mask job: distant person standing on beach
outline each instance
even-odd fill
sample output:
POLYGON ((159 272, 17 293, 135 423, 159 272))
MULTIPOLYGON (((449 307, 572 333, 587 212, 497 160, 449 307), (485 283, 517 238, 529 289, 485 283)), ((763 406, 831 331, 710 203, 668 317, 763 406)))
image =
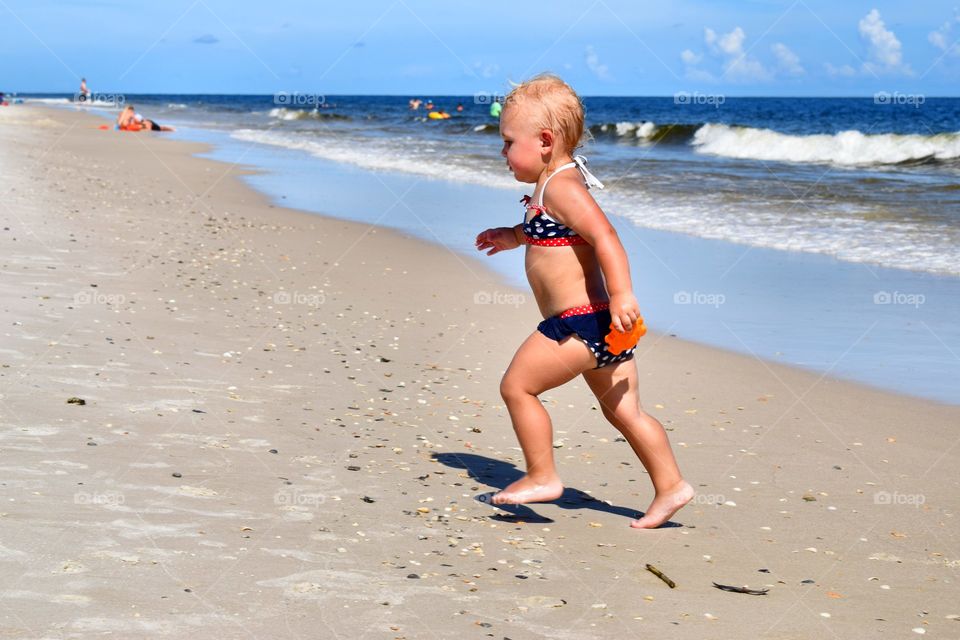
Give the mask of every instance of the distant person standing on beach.
POLYGON ((476 237, 476 247, 489 255, 526 245, 526 273, 544 320, 519 348, 501 381, 500 389, 525 458, 527 474, 493 496, 493 504, 517 504, 554 501, 565 491, 554 464, 552 422, 538 396, 581 375, 600 404, 604 417, 621 432, 649 473, 656 494, 642 517, 630 523, 633 528, 658 528, 693 498, 694 490, 682 477, 662 424, 640 408, 637 369, 632 359, 636 343, 646 330, 632 288, 628 258, 616 232, 587 189, 604 187, 586 168, 586 159, 573 155, 583 134, 584 118, 582 103, 571 87, 554 75, 541 75, 514 88, 506 98, 499 129, 504 142, 502 153, 517 182, 535 183, 534 195, 525 197, 524 222, 515 226, 487 229, 476 237))
POLYGON ((500 118, 503 107, 499 100, 495 98, 491 105, 489 113, 491 117, 500 118))
POLYGON ((90 95, 90 92, 87 86, 85 78, 81 78, 80 91, 79 89, 78 100, 82 102, 88 100, 90 95))

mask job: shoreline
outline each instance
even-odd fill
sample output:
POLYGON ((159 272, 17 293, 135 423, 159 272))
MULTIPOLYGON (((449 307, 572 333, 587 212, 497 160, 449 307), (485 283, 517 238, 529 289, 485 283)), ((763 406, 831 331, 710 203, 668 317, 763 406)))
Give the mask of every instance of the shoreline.
POLYGON ((948 594, 957 577, 957 481, 947 470, 960 408, 877 390, 650 332, 636 354, 644 405, 666 425, 682 469, 702 497, 677 515, 682 526, 649 533, 629 530, 627 517, 650 503, 650 487, 635 458, 600 419, 581 380, 542 396, 554 419, 558 458, 571 495, 556 504, 519 508, 515 517, 496 517, 476 496, 505 484, 522 462, 496 386, 515 348, 540 320, 530 299, 520 306, 475 304, 476 293, 508 289, 490 268, 474 268, 432 243, 361 223, 279 208, 237 178, 247 170, 194 156, 198 145, 88 129, 86 115, 17 108, 0 114, 5 192, 3 309, 10 320, 3 353, 0 452, 13 496, 1 517, 6 625, 17 635, 79 637, 101 632, 207 637, 286 637, 317 632, 381 638, 461 635, 527 637, 612 637, 639 630, 685 637, 738 637, 747 625, 756 637, 804 637, 830 630, 842 637, 908 632, 917 626, 950 635, 955 604, 948 594), (750 597, 716 591, 710 582, 770 588, 762 622, 750 597), (642 570, 653 563, 680 585, 671 591, 642 570), (922 504, 901 503, 897 496, 923 496, 922 504), (65 404, 72 395, 86 398, 85 407, 65 404))

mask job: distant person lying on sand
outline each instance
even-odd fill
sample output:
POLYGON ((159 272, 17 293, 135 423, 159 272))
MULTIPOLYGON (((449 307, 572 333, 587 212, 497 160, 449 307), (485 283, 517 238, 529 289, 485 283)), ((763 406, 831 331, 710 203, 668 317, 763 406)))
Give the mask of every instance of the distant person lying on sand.
POLYGON ((174 127, 164 126, 159 124, 155 121, 147 119, 136 113, 133 105, 128 105, 119 114, 117 120, 117 129, 124 131, 139 131, 143 130, 152 131, 175 131, 174 127))
POLYGON ((145 130, 156 131, 162 131, 166 132, 171 131, 175 131, 175 128, 165 125, 159 125, 156 121, 144 118, 140 115, 136 113, 135 118, 139 122, 141 122, 145 130))
POLYGON ((118 115, 116 123, 118 130, 127 130, 138 131, 142 128, 135 120, 135 112, 132 105, 126 105, 118 115))

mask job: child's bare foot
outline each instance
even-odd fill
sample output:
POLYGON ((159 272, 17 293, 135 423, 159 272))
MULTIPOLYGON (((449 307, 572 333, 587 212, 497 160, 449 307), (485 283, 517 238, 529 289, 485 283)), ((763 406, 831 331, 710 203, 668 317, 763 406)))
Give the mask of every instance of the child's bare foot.
POLYGON ((631 522, 630 526, 634 528, 648 529, 658 527, 669 520, 677 511, 690 502, 695 494, 694 489, 686 482, 681 480, 674 489, 656 496, 646 511, 643 517, 631 522))
POLYGON ((490 501, 495 505, 502 504, 523 504, 537 502, 548 502, 559 498, 562 494, 564 489, 559 477, 555 476, 546 483, 537 483, 528 476, 524 476, 493 496, 490 501))

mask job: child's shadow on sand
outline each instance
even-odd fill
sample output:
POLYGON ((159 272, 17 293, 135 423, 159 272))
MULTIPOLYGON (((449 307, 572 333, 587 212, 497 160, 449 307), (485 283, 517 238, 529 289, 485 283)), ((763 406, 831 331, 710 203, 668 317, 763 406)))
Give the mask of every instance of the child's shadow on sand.
MULTIPOLYGON (((433 453, 433 459, 451 468, 464 469, 475 480, 502 489, 524 475, 514 464, 470 453, 433 453)), ((550 502, 537 504, 553 504, 565 509, 590 509, 635 519, 644 516, 643 512, 630 508, 611 505, 597 499, 577 489, 565 487, 563 494, 557 499, 550 502)), ((491 500, 494 491, 475 496, 476 500, 505 511, 507 515, 498 514, 490 517, 497 520, 509 522, 523 521, 533 523, 549 523, 554 521, 537 513, 527 505, 492 505, 491 500)), ((682 527, 680 523, 668 521, 658 528, 682 527)))

